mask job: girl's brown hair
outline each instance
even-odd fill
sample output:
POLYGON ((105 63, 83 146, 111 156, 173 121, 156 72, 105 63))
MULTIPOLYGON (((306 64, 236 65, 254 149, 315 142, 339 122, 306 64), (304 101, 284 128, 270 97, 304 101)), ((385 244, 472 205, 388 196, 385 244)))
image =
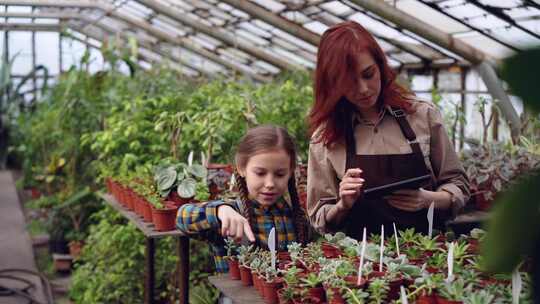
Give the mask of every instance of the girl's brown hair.
POLYGON ((389 65, 386 57, 382 49, 374 38, 364 27, 353 21, 347 21, 335 25, 325 31, 322 36, 319 44, 314 83, 314 90, 315 100, 308 117, 310 132, 312 136, 318 129, 315 140, 329 146, 343 139, 345 125, 354 109, 344 96, 348 92, 355 89, 358 73, 355 69, 359 53, 366 51, 371 55, 377 64, 381 74, 381 92, 379 98, 381 104, 401 108, 409 112, 411 107, 413 93, 396 83, 396 74, 389 65))
MULTIPOLYGON (((304 211, 301 207, 296 189, 296 184, 294 170, 296 167, 296 159, 297 155, 295 145, 293 139, 284 128, 271 125, 264 125, 250 129, 244 136, 238 145, 235 160, 237 168, 245 168, 250 158, 259 153, 278 149, 282 149, 290 156, 290 162, 291 176, 288 182, 288 190, 290 195, 292 208, 293 221, 298 243, 307 244, 307 233, 308 229, 307 222, 307 218, 304 211)), ((245 178, 236 173, 237 179, 237 186, 239 190, 240 198, 244 206, 244 212, 243 216, 247 218, 252 228, 255 223, 252 206, 248 203, 249 199, 247 186, 245 178)))

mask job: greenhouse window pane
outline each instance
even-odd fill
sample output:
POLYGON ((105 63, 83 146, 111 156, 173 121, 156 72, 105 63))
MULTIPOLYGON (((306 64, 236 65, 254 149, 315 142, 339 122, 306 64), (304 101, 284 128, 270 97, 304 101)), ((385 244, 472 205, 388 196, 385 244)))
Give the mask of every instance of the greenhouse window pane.
POLYGON ((12 31, 8 33, 9 53, 10 59, 16 57, 13 63, 12 70, 12 74, 20 75, 24 75, 29 73, 33 69, 32 58, 32 32, 24 32, 12 31))
POLYGON ((49 74, 53 75, 57 75, 59 72, 59 59, 58 61, 59 53, 58 45, 59 43, 59 33, 37 32, 36 35, 36 50, 38 50, 36 53, 36 65, 44 65, 48 70, 49 74))
POLYGON ((62 38, 62 70, 65 71, 69 69, 72 65, 79 66, 81 57, 84 55, 86 49, 85 45, 77 41, 67 38, 62 38))

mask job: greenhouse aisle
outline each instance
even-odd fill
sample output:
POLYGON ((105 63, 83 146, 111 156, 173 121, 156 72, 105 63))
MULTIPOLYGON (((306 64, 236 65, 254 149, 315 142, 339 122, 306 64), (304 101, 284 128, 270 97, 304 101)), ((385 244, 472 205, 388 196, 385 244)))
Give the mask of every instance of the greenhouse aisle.
POLYGON ((21 297, 5 296, 2 291, 2 287, 16 288, 20 288, 26 285, 6 278, 3 276, 15 276, 19 278, 25 279, 35 284, 36 288, 29 291, 30 295, 34 297, 42 303, 46 303, 42 284, 39 278, 33 275, 16 272, 4 272, 5 269, 23 269, 35 272, 37 271, 30 238, 25 228, 25 219, 18 198, 13 178, 11 172, 7 171, 0 171, 0 277, 0 303, 6 304, 19 303, 28 303, 28 300, 21 297))

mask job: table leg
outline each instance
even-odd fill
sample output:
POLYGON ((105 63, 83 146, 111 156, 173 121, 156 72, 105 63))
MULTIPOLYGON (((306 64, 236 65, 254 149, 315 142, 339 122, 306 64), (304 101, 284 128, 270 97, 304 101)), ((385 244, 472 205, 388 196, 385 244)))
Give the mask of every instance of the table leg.
POLYGON ((180 236, 178 240, 177 247, 177 252, 179 259, 179 286, 180 300, 180 304, 188 304, 189 298, 189 237, 184 236, 180 236))
POLYGON ((154 266, 155 246, 154 239, 147 237, 146 240, 145 272, 145 284, 144 289, 145 295, 144 304, 154 304, 154 295, 155 275, 154 266))

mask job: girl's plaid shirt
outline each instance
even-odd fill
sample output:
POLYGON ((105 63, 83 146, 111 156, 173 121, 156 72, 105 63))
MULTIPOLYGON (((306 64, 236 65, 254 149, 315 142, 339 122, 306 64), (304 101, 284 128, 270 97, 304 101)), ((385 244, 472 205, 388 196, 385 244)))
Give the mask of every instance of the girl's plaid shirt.
MULTIPOLYGON (((226 255, 225 243, 224 239, 220 234, 221 223, 217 216, 217 210, 219 206, 228 205, 240 213, 242 201, 238 200, 226 201, 220 200, 197 204, 187 204, 180 207, 177 213, 177 228, 183 232, 190 235, 199 237, 210 242, 214 252, 214 258, 218 272, 228 272, 228 265, 224 258, 226 255)), ((270 206, 264 206, 253 200, 248 202, 253 208, 254 224, 251 228, 256 238, 258 245, 266 249, 268 245, 267 240, 270 230, 274 227, 276 228, 277 250, 286 250, 288 245, 297 240, 292 217, 292 209, 282 196, 277 202, 270 206)))

